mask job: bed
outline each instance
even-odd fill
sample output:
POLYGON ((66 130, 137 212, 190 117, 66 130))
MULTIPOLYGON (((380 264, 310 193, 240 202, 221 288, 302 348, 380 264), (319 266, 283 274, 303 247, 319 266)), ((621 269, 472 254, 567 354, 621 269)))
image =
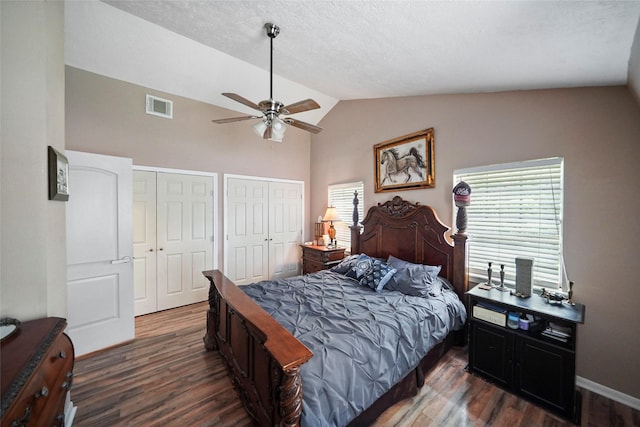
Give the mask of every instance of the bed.
MULTIPOLYGON (((449 326, 450 331, 422 334, 401 325, 398 329, 401 336, 417 336, 418 342, 408 344, 416 347, 416 351, 401 350, 396 362, 407 366, 389 368, 389 362, 381 362, 377 374, 365 373, 368 377, 364 384, 352 380, 328 386, 329 389, 346 389, 327 403, 315 393, 321 387, 311 384, 319 377, 336 377, 339 381, 350 374, 322 375, 317 372, 338 372, 345 367, 332 355, 343 352, 352 358, 359 353, 382 353, 394 346, 382 341, 396 340, 390 332, 374 328, 379 340, 365 337, 366 345, 352 337, 328 350, 313 341, 333 341, 319 338, 313 326, 323 322, 329 327, 319 336, 356 335, 338 325, 340 318, 348 318, 348 323, 367 314, 363 306, 377 308, 389 303, 398 312, 422 312, 412 300, 421 298, 383 289, 379 292, 357 284, 353 278, 342 279, 343 271, 323 271, 293 278, 277 283, 258 283, 241 289, 217 270, 203 272, 210 282, 207 330, 204 340, 207 350, 218 350, 227 364, 235 388, 249 414, 261 425, 277 425, 292 426, 301 425, 367 425, 392 404, 414 395, 423 384, 426 373, 452 345, 464 343, 464 314, 458 314, 458 320, 449 326), (317 291, 320 300, 338 301, 337 295, 350 293, 348 298, 360 304, 359 308, 345 308, 334 304, 323 308, 304 294, 305 289, 317 291), (315 320, 298 326, 295 319, 310 317, 297 312, 295 306, 318 306, 315 320), (363 395, 363 403, 356 403, 355 395, 363 395), (389 371, 394 371, 392 377, 381 379, 389 371), (358 346, 355 352, 344 346, 358 346)), ((437 281, 442 295, 457 295, 459 306, 468 287, 466 268, 466 235, 460 231, 451 236, 452 244, 444 237, 449 228, 440 221, 432 208, 408 202, 397 196, 391 200, 370 209, 362 223, 364 233, 357 224, 351 227, 353 260, 362 253, 374 260, 389 260, 390 256, 405 262, 440 267, 437 281)), ((376 325, 396 322, 384 314, 375 313, 376 325)), ((440 320, 445 316, 424 314, 418 324, 432 317, 440 320)), ((351 268, 345 261, 343 268, 351 268)))

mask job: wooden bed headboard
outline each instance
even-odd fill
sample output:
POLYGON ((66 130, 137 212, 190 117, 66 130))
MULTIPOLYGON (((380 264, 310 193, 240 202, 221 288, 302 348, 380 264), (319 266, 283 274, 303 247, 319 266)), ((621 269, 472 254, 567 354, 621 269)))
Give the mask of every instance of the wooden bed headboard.
POLYGON ((439 275, 449 280, 454 286, 459 297, 464 301, 464 294, 468 289, 468 278, 466 272, 466 235, 461 231, 451 236, 453 245, 446 240, 445 233, 451 229, 441 222, 432 207, 409 203, 396 195, 392 200, 370 208, 361 226, 357 224, 351 225, 351 245, 352 253, 364 253, 370 256, 385 259, 390 255, 410 262, 431 265, 441 265, 442 269, 439 275))

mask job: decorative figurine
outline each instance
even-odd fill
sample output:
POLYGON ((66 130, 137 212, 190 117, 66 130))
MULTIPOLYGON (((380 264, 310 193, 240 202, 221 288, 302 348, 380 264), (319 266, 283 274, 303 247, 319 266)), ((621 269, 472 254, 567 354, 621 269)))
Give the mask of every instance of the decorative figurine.
POLYGON ((573 300, 573 289, 574 283, 575 282, 571 281, 569 282, 568 301, 567 299, 566 303, 573 306, 575 303, 573 300))
POLYGON ((500 267, 500 285, 497 289, 500 291, 504 292, 508 291, 504 284, 504 274, 505 276, 504 267, 505 267, 504 264, 501 264, 500 267))
MULTIPOLYGON (((469 185, 463 181, 461 181, 453 188, 454 200, 455 204, 458 209, 456 219, 456 226, 459 233, 464 233, 466 229, 468 220, 466 210, 466 206, 470 206, 470 199, 471 189, 469 185)), ((490 285, 490 279, 489 282, 490 285)))
POLYGON ((487 285, 492 286, 493 286, 492 281, 492 262, 488 262, 487 277, 487 285))
POLYGON ((544 288, 543 287, 540 296, 543 298, 548 302, 546 303, 558 304, 562 304, 565 299, 566 301, 566 297, 560 293, 553 292, 549 292, 544 288))

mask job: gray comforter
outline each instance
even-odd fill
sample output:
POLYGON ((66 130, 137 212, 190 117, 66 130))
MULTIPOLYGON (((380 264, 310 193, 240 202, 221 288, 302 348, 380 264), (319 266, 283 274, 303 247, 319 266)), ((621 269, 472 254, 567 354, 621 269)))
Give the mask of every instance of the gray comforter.
POLYGON ((446 290, 438 297, 425 298, 409 296, 393 291, 376 292, 341 274, 327 271, 270 282, 262 282, 240 287, 274 318, 312 351, 315 356, 301 368, 303 387, 303 410, 301 422, 302 427, 323 426, 342 426, 346 425, 413 369, 430 349, 443 340, 450 331, 461 328, 466 318, 465 308, 453 291, 446 290))

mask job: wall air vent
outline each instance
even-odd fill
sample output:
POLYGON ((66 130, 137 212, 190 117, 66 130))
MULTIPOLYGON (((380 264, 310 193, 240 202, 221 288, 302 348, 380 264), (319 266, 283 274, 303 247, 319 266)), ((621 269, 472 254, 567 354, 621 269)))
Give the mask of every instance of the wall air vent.
POLYGON ((172 119, 173 115, 173 108, 172 101, 164 99, 152 95, 146 94, 146 113, 149 114, 171 119, 172 119))

